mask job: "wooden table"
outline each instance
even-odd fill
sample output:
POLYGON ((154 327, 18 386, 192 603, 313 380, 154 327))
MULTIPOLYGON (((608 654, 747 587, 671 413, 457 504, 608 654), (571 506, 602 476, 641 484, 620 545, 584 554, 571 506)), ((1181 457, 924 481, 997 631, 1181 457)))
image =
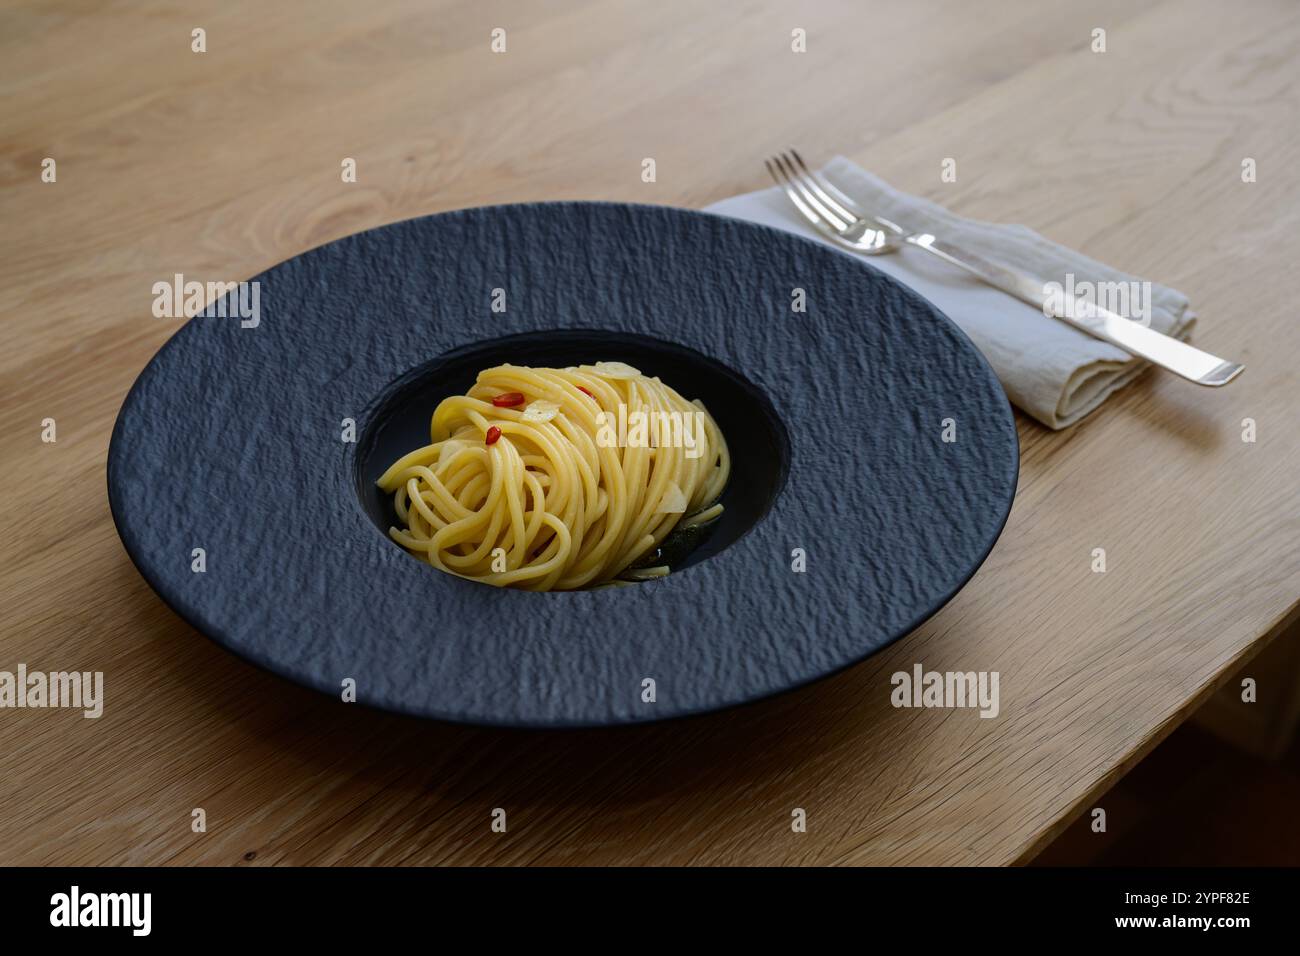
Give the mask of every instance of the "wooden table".
POLYGON ((1292 286, 1299 217, 1300 10, 1285 0, 1241 4, 1036 1, 1015 9, 954 2, 699 5, 685 2, 410 3, 209 3, 206 10, 9 2, 0 17, 3 249, 0 669, 103 670, 107 690, 102 719, 66 710, 0 710, 0 863, 89 863, 1009 863, 1026 860, 1159 741, 1240 664, 1294 619, 1300 590, 1300 329, 1292 286), (842 152, 891 181, 975 217, 1022 222, 1093 255, 1187 291, 1201 316, 1195 340, 1248 366, 1237 384, 1212 392, 1151 372, 1075 429, 1054 434, 1021 417, 1022 487, 1000 544, 969 586, 920 630, 867 662, 800 692, 711 717, 615 732, 519 733, 436 725, 341 704, 241 663, 183 624, 142 582, 119 543, 107 508, 104 471, 110 429, 130 383, 178 323, 151 317, 152 284, 175 274, 240 279, 323 242, 396 219, 478 204, 557 198, 630 200, 697 207, 766 184, 760 157, 793 142, 818 161, 842 152), (1002 714, 891 708, 889 675, 919 661, 931 670, 999 670, 1002 714), (957 159, 957 183, 940 182, 943 158, 957 159), (492 28, 506 28, 507 53, 490 51, 492 28), (807 810, 807 833, 791 832, 792 809, 807 810), (807 30, 807 53, 791 52, 793 29, 807 30), (191 52, 193 28, 205 28, 207 53, 191 52), (508 810, 506 834, 489 827, 496 807, 508 810), (341 162, 356 159, 357 183, 342 183, 341 162), (56 159, 57 182, 41 181, 43 158, 56 159), (1092 549, 1106 549, 1107 572, 1092 572, 1092 549), (641 181, 644 157, 656 159, 657 182, 641 181), (1243 158, 1257 161, 1257 182, 1242 182, 1243 158), (1090 50, 1095 27, 1106 29, 1106 53, 1090 50), (43 419, 56 419, 57 441, 42 442, 43 419), (205 809, 207 832, 192 831, 193 809, 205 809))

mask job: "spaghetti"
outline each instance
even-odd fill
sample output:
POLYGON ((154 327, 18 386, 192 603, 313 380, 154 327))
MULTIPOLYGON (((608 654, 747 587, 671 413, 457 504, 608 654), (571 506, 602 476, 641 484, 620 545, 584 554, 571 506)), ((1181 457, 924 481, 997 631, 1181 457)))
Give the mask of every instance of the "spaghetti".
POLYGON ((437 406, 431 422, 431 444, 402 456, 376 482, 383 491, 393 494, 395 511, 403 526, 390 528, 390 536, 407 550, 441 570, 492 585, 542 591, 566 590, 664 575, 668 566, 651 564, 661 544, 673 531, 697 527, 718 517, 723 507, 716 503, 729 477, 730 459, 725 439, 701 402, 689 402, 670 387, 620 362, 604 362, 563 369, 503 365, 481 372, 467 394, 448 397, 437 406))

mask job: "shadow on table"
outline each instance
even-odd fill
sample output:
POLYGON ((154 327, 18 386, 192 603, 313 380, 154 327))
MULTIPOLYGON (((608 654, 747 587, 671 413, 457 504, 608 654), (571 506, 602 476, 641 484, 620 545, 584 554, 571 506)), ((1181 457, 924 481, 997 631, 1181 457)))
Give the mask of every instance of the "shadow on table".
MULTIPOLYGON (((771 807, 773 827, 788 832, 790 780, 807 780, 808 800, 818 792, 819 774, 809 767, 834 748, 851 746, 861 768, 901 748, 914 748, 923 761, 925 742, 915 723, 887 707, 888 680, 880 657, 795 691, 723 712, 628 727, 557 731, 476 728, 418 719, 342 703, 255 668, 216 646, 161 606, 124 558, 120 574, 133 577, 145 600, 159 605, 140 614, 147 640, 164 646, 150 657, 171 671, 165 678, 195 699, 195 721, 207 714, 241 738, 223 741, 225 747, 248 748, 250 766, 277 767, 277 752, 291 759, 283 790, 306 785, 345 794, 325 812, 349 817, 346 827, 322 819, 307 836, 296 832, 295 862, 325 854, 350 861, 351 824, 363 815, 357 831, 369 834, 393 825, 380 809, 351 810, 375 794, 378 804, 398 804, 408 834, 405 852, 415 861, 429 863, 487 831, 492 807, 508 807, 512 823, 544 817, 554 826, 581 828, 590 817, 607 827, 611 850, 660 809, 697 832, 711 816, 735 811, 735 802, 771 807), (891 717, 890 734, 878 733, 882 713, 891 717)), ((541 841, 533 853, 564 853, 541 841)), ((380 862, 401 862, 386 852, 380 862)))

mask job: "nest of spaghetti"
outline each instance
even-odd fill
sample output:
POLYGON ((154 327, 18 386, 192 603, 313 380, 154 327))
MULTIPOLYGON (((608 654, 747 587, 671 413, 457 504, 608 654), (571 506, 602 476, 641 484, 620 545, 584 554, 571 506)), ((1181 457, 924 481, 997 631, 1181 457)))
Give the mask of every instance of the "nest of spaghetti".
POLYGON ((730 476, 730 458, 724 436, 702 402, 688 400, 660 380, 618 361, 559 369, 502 365, 481 372, 467 394, 446 397, 433 412, 429 444, 400 458, 377 480, 380 488, 391 495, 400 526, 390 527, 389 536, 412 554, 443 571, 490 585, 540 591, 571 590, 660 578, 693 547, 723 509, 718 502, 730 476))

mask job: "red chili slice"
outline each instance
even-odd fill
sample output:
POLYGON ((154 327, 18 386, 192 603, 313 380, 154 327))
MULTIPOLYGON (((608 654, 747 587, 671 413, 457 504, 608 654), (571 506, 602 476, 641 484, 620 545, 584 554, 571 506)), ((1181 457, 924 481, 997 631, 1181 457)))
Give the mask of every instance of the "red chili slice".
POLYGON ((501 429, 497 426, 490 426, 486 433, 485 440, 485 445, 493 445, 501 436, 501 429))
POLYGON ((524 404, 526 400, 522 393, 514 392, 500 394, 492 399, 492 404, 497 407, 512 407, 524 404))
POLYGON ((580 385, 576 387, 582 392, 588 396, 594 398, 593 393, 583 386, 580 385))

